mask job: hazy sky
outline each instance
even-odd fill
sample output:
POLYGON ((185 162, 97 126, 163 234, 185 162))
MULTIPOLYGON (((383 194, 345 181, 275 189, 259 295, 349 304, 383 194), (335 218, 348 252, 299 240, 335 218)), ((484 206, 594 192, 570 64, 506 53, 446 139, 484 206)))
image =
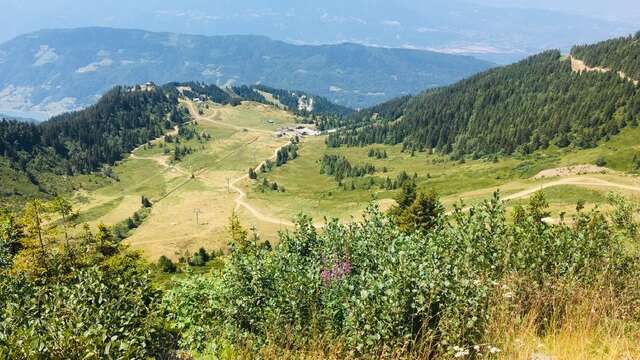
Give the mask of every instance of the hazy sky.
MULTIPOLYGON (((326 16, 322 21, 334 21, 340 39, 357 39, 353 32, 359 26, 355 22, 382 16, 389 17, 379 31, 390 31, 394 24, 404 24, 404 20, 416 22, 415 16, 431 16, 431 23, 437 22, 439 14, 447 11, 449 4, 458 1, 464 1, 497 7, 516 7, 549 9, 625 22, 631 29, 640 28, 640 0, 421 0, 321 0, 314 6, 301 0, 111 0, 107 1, 91 0, 0 0, 0 42, 6 41, 18 35, 46 28, 53 28, 93 26, 105 26, 142 29, 160 31, 197 33, 210 35, 236 33, 260 33, 285 40, 291 40, 289 28, 278 33, 276 28, 288 22, 287 16, 311 15, 315 17, 326 16), (421 12, 412 11, 419 8, 421 12)), ((312 43, 326 40, 319 37, 315 39, 294 38, 299 41, 312 43)), ((439 24, 441 29, 447 25, 439 24)), ((522 32, 529 31, 523 27, 522 32)), ((309 24, 308 28, 317 25, 309 24)))
POLYGON ((599 0, 470 0, 476 3, 494 6, 506 6, 532 8, 532 7, 545 9, 556 10, 606 19, 630 22, 637 24, 640 29, 640 0, 609 0, 605 1, 599 0))

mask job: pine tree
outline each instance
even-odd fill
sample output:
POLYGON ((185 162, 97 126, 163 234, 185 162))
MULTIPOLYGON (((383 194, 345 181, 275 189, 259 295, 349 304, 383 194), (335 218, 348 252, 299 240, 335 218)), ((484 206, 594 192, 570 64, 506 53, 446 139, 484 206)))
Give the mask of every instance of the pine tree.
POLYGON ((436 223, 438 219, 444 212, 444 208, 438 199, 438 196, 433 192, 427 193, 419 193, 413 203, 398 217, 397 222, 401 229, 407 232, 412 232, 418 230, 425 232, 429 231, 436 223))
POLYGON ((67 200, 61 197, 58 197, 53 200, 51 204, 52 210, 60 215, 62 219, 63 232, 64 232, 66 248, 68 252, 70 248, 68 229, 70 217, 72 213, 72 204, 67 200))
POLYGON ((153 205, 149 199, 145 196, 141 196, 141 203, 144 208, 151 208, 153 205))

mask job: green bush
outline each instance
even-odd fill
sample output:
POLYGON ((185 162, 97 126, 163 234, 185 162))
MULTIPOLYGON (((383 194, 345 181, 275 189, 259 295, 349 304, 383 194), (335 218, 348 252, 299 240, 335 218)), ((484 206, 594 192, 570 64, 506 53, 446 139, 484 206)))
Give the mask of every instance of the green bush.
POLYGON ((606 166, 607 164, 607 163, 606 159, 602 156, 598 156, 598 157, 595 162, 595 165, 602 167, 606 166))
POLYGON ((162 272, 167 273, 175 273, 177 269, 176 265, 174 264, 172 260, 163 255, 159 258, 158 263, 158 267, 162 272))
MULTIPOLYGON (((514 222, 507 221, 504 207, 498 197, 468 211, 457 210, 449 216, 441 214, 429 226, 429 231, 406 232, 387 216, 371 207, 361 223, 343 225, 336 222, 329 223, 325 231, 319 234, 308 217, 299 217, 295 231, 281 234, 280 245, 271 251, 248 239, 245 232, 235 237, 223 274, 184 280, 166 296, 165 305, 183 331, 182 346, 197 349, 220 349, 230 343, 258 346, 267 342, 304 347, 314 334, 337 340, 358 354, 375 354, 405 347, 410 350, 417 344, 431 343, 436 353, 453 355, 454 349, 469 348, 483 340, 486 324, 491 320, 493 296, 514 276, 526 280, 527 290, 543 289, 565 281, 588 287, 604 277, 612 280, 611 286, 625 288, 625 279, 639 275, 633 260, 621 250, 625 237, 600 212, 580 213, 573 224, 548 225, 543 220, 547 213, 546 202, 542 196, 535 196, 527 208, 520 208, 514 222)), ((527 297, 532 293, 514 288, 515 296, 527 297)))
POLYGON ((45 358, 62 359, 146 358, 153 357, 166 357, 177 348, 176 335, 171 331, 158 306, 161 294, 152 288, 145 268, 133 257, 124 256, 110 259, 109 266, 95 265, 71 273, 62 282, 51 279, 45 284, 25 276, 5 276, 0 282, 0 301, 3 305, 0 311, 0 358, 7 359, 45 358))

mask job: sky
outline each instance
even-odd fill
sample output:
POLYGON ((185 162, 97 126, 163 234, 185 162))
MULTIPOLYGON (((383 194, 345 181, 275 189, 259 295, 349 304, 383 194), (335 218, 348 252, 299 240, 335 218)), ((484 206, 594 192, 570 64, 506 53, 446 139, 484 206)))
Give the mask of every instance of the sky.
POLYGON ((5 42, 19 35, 43 29, 94 26, 103 26, 207 35, 250 34, 263 35, 293 43, 314 44, 342 42, 346 41, 378 46, 402 47, 471 54, 478 53, 489 61, 508 62, 545 48, 564 48, 574 44, 595 41, 640 30, 640 0, 466 0, 324 0, 314 3, 297 0, 113 0, 106 1, 84 0, 0 0, 0 42, 5 42), (560 13, 510 11, 511 7, 553 10, 560 13), (477 4, 468 6, 465 1, 477 4), (490 54, 497 54, 495 60, 490 54))
MULTIPOLYGON (((238 0, 234 1, 222 0, 113 0, 105 1, 63 0, 0 0, 0 13, 0 41, 5 41, 21 34, 46 28, 75 27, 94 25, 136 28, 140 26, 146 26, 158 31, 164 25, 167 31, 188 30, 188 26, 179 27, 171 26, 160 19, 160 15, 171 12, 196 13, 206 9, 207 16, 213 19, 221 13, 223 17, 230 12, 240 12, 244 9, 267 8, 279 12, 285 12, 296 4, 300 4, 299 0, 238 0)), ((514 7, 546 9, 635 24, 640 28, 640 0, 465 0, 478 4, 499 7, 514 7)), ((370 10, 358 4, 351 9, 365 17, 370 10)), ((416 3, 428 4, 437 0, 412 0, 416 3)), ((389 4, 413 2, 402 0, 388 0, 389 4)), ((343 1, 345 5, 361 2, 343 1)), ((215 32, 216 28, 212 26, 209 32, 215 32)), ((332 1, 323 0, 321 5, 332 1)), ((396 15, 391 12, 390 17, 396 15)))
POLYGON ((473 2, 485 5, 494 6, 505 6, 527 8, 536 8, 554 10, 611 20, 628 22, 640 26, 640 0, 609 0, 605 1, 585 0, 472 0, 473 2))

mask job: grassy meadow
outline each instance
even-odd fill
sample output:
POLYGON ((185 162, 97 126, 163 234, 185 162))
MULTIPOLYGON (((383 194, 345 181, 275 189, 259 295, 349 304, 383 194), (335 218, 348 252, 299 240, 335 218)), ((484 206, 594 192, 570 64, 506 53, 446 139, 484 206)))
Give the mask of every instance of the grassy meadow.
POLYGON ((136 150, 132 156, 113 167, 114 179, 107 184, 98 184, 93 191, 77 191, 74 200, 80 211, 79 221, 95 225, 100 223, 113 224, 125 220, 140 208, 140 196, 145 195, 155 204, 150 216, 126 241, 153 261, 163 254, 176 259, 186 251, 194 251, 201 247, 212 249, 225 249, 227 244, 226 223, 235 210, 245 225, 256 230, 263 240, 276 241, 278 231, 287 229, 291 220, 302 213, 312 216, 317 225, 323 224, 325 218, 351 219, 360 217, 369 202, 376 201, 383 210, 392 206, 398 190, 389 190, 380 185, 387 177, 393 181, 402 171, 414 178, 420 191, 432 190, 439 194, 444 205, 450 210, 462 200, 465 205, 473 205, 491 197, 499 189, 503 197, 516 197, 507 202, 508 207, 525 204, 532 191, 539 189, 547 195, 552 218, 569 217, 575 213, 577 201, 584 201, 588 209, 606 204, 606 194, 611 191, 619 192, 629 198, 636 198, 640 193, 636 188, 640 183, 631 173, 633 157, 640 152, 640 129, 629 128, 595 148, 583 150, 551 148, 531 154, 485 159, 454 161, 444 156, 422 152, 403 152, 401 146, 375 145, 364 147, 326 148, 323 136, 304 138, 299 146, 298 157, 266 173, 258 173, 258 180, 243 178, 249 169, 270 158, 288 139, 274 137, 273 132, 281 127, 296 124, 300 119, 273 106, 251 103, 235 106, 200 105, 202 115, 195 118, 195 129, 198 134, 207 134, 209 141, 181 140, 180 146, 191 148, 194 152, 175 162, 165 149, 172 150, 175 145, 155 141, 136 150), (340 185, 333 177, 320 174, 320 160, 325 154, 345 156, 352 165, 372 164, 377 170, 374 174, 358 178, 346 178, 340 185), (561 178, 533 179, 542 170, 581 164, 594 164, 600 157, 612 171, 606 174, 571 175, 572 183, 563 183, 561 178), (228 186, 234 182, 247 195, 242 206, 235 202, 239 195, 228 186), (261 186, 265 178, 270 183, 275 182, 285 191, 272 191, 261 186), (372 149, 386 152, 387 157, 381 159, 367 156, 372 149), (255 217, 255 212, 262 214, 263 218, 255 217))
MULTIPOLYGON (((631 172, 633 156, 639 152, 640 129, 625 129, 617 136, 595 148, 585 150, 552 148, 524 156, 499 157, 497 161, 489 160, 477 160, 453 161, 440 155, 402 152, 401 146, 374 145, 363 147, 326 148, 323 137, 305 139, 300 149, 298 158, 266 174, 259 174, 258 182, 244 183, 251 201, 282 217, 289 218, 303 212, 321 220, 325 216, 346 219, 362 210, 365 205, 373 199, 380 201, 383 207, 388 206, 397 191, 390 191, 375 185, 368 190, 361 189, 362 184, 366 184, 370 176, 380 181, 388 177, 393 180, 403 170, 411 176, 417 175, 416 181, 421 191, 432 190, 440 195, 444 204, 450 209, 461 200, 469 206, 491 197, 494 191, 499 190, 504 197, 552 182, 555 178, 533 179, 541 170, 584 164, 594 164, 599 157, 604 157, 607 167, 614 170, 608 174, 590 174, 583 177, 605 180, 609 182, 636 186, 640 183, 631 172), (324 154, 344 155, 353 165, 372 164, 378 169, 375 174, 361 178, 342 180, 348 187, 341 186, 330 176, 321 175, 319 163, 324 154), (286 192, 259 191, 257 184, 261 183, 264 177, 285 187, 286 192), (385 160, 367 156, 371 149, 385 150, 388 156, 385 160), (351 181, 356 183, 356 190, 351 190, 351 181)), ((591 206, 604 203, 608 191, 616 191, 630 197, 640 195, 637 191, 592 185, 560 185, 542 189, 550 201, 552 216, 575 213, 576 202, 582 200, 591 206)), ((525 199, 514 199, 509 205, 523 204, 525 199)))
MULTIPOLYGON (((237 107, 217 107, 203 108, 203 117, 196 120, 196 133, 210 135, 209 141, 181 140, 178 145, 191 148, 195 151, 177 162, 172 160, 171 154, 164 154, 164 148, 173 149, 174 145, 156 141, 149 145, 140 147, 128 158, 113 167, 114 179, 108 184, 93 191, 77 191, 73 199, 80 213, 79 222, 86 222, 94 226, 100 223, 113 224, 128 219, 141 205, 141 196, 147 196, 154 204, 150 216, 126 241, 132 248, 142 250, 146 257, 154 261, 162 254, 176 259, 186 251, 194 251, 201 247, 217 249, 226 247, 226 227, 228 219, 236 207, 234 200, 238 195, 227 188, 227 183, 245 175, 250 167, 254 167, 261 161, 270 157, 287 139, 273 137, 269 129, 295 123, 296 118, 281 110, 262 111, 263 105, 245 104, 237 107), (199 219, 196 224, 196 211, 199 219)), ((255 220, 243 209, 237 211, 244 223, 254 226, 267 239, 274 239, 281 226, 255 220)))

